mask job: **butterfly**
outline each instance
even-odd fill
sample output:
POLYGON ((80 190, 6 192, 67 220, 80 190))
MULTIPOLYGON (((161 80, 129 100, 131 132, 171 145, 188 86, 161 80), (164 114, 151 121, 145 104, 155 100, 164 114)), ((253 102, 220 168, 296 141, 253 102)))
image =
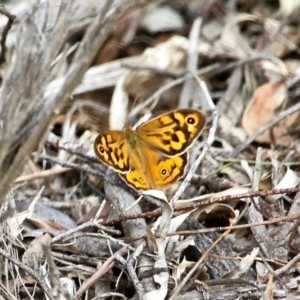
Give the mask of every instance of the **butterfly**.
POLYGON ((109 131, 103 134, 98 135, 94 143, 94 150, 97 157, 106 165, 117 171, 125 182, 136 190, 162 189, 173 183, 178 179, 184 175, 188 160, 188 156, 187 151, 199 136, 204 128, 206 123, 206 114, 200 110, 190 109, 176 109, 153 118, 141 124, 134 129, 127 127, 121 131, 109 131))

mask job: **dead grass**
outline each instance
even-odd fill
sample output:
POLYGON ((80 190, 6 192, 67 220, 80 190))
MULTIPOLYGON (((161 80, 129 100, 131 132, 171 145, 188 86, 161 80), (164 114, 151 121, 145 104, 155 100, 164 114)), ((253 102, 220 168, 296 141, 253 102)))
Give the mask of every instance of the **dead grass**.
POLYGON ((1 299, 208 299, 300 299, 299 230, 299 87, 299 24, 300 4, 296 1, 182 1, 70 1, 19 1, 0 8, 1 47, 0 138, 0 200, 1 204, 0 291, 1 299), (206 112, 208 121, 202 135, 189 150, 189 166, 184 177, 164 191, 148 191, 138 193, 128 186, 115 171, 106 167, 95 157, 93 143, 98 133, 133 125, 149 113, 155 115, 179 107, 196 108, 206 112))

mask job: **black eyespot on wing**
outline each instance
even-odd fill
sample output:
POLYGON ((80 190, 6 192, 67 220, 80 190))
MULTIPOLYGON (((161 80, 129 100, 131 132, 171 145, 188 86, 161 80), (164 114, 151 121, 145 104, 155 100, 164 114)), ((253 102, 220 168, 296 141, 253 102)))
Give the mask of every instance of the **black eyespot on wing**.
POLYGON ((162 168, 160 172, 162 176, 166 176, 168 172, 167 171, 165 168, 162 168))
POLYGON ((97 147, 100 153, 103 154, 104 152, 105 151, 103 146, 99 146, 97 147))
POLYGON ((103 156, 105 156, 105 153, 107 149, 107 147, 105 139, 103 136, 100 135, 95 139, 94 143, 94 147, 96 155, 100 158, 103 156))
POLYGON ((187 123, 192 125, 196 123, 196 119, 194 117, 190 116, 187 118, 187 123))

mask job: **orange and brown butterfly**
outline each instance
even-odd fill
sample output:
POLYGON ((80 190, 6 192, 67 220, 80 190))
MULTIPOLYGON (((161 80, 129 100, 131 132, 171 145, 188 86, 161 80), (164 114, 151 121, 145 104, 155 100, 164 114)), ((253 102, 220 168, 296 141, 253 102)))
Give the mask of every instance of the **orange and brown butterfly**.
POLYGON ((138 190, 158 189, 162 189, 173 183, 178 179, 184 175, 186 164, 187 166, 187 150, 195 141, 199 136, 204 128, 206 123, 206 117, 205 113, 199 110, 191 109, 176 109, 153 118, 143 123, 134 129, 128 127, 121 131, 109 131, 104 134, 99 134, 94 143, 94 149, 97 156, 103 163, 117 171, 127 184, 138 190))

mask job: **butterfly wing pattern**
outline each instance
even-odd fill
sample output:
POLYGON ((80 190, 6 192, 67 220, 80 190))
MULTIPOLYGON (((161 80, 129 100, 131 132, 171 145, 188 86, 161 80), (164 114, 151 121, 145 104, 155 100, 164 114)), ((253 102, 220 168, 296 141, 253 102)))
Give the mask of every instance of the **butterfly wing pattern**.
POLYGON ((110 131, 102 135, 98 135, 94 143, 94 150, 99 159, 108 166, 114 168, 117 172, 124 173, 129 172, 131 168, 130 163, 130 158, 129 149, 126 144, 126 140, 122 131, 110 131))
POLYGON ((172 157, 167 157, 158 152, 148 148, 143 149, 141 146, 141 149, 145 150, 141 152, 138 157, 147 157, 147 160, 143 160, 143 164, 139 163, 135 164, 132 160, 131 170, 125 174, 120 175, 125 179, 125 181, 139 190, 141 189, 143 190, 154 189, 154 188, 158 189, 163 188, 174 182, 179 178, 183 176, 187 162, 187 153, 181 154, 180 156, 172 157))
POLYGON ((177 109, 149 120, 138 127, 137 130, 140 137, 146 141, 148 145, 158 150, 168 156, 178 155, 187 151, 187 150, 200 135, 206 123, 206 115, 201 111, 193 109, 177 109))
POLYGON ((201 133, 206 123, 206 116, 202 111, 191 109, 177 109, 153 118, 137 127, 135 131, 127 127, 122 131, 110 131, 97 137, 94 144, 95 153, 102 162, 116 170, 127 183, 136 189, 141 190, 145 190, 155 188, 163 188, 174 182, 179 178, 183 176, 187 162, 187 150, 193 143, 201 133))

